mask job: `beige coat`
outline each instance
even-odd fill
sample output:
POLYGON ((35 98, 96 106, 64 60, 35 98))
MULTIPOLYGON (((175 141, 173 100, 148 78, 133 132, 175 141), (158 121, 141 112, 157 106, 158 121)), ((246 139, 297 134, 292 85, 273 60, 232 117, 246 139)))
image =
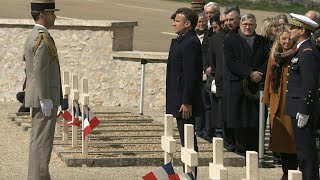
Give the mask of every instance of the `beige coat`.
POLYGON ((40 28, 42 27, 35 26, 27 38, 25 43, 24 52, 24 56, 26 63, 26 71, 27 79, 25 93, 25 106, 27 107, 40 108, 40 99, 51 99, 53 103, 53 106, 59 106, 61 101, 61 82, 59 61, 55 44, 53 40, 45 29, 40 28))
POLYGON ((293 130, 290 117, 284 114, 284 110, 286 95, 287 85, 288 63, 285 63, 282 69, 280 84, 278 91, 278 93, 275 93, 272 88, 272 83, 270 79, 271 67, 273 64, 277 64, 273 58, 269 58, 265 83, 264 87, 264 91, 263 102, 270 107, 270 116, 269 114, 271 125, 271 149, 273 152, 288 153, 296 153, 296 148, 293 130))

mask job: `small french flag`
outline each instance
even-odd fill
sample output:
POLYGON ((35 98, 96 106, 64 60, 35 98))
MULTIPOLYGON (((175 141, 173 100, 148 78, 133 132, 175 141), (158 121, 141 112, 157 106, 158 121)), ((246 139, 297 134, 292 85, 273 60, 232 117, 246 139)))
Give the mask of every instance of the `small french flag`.
POLYGON ((144 176, 143 177, 144 180, 167 180, 169 179, 169 175, 174 175, 175 173, 171 162, 168 163, 158 168, 153 171, 150 172, 144 176))
POLYGON ((88 117, 85 117, 83 123, 84 123, 83 128, 83 136, 85 137, 91 133, 94 128, 98 126, 100 122, 99 120, 90 109, 89 107, 88 110, 88 117))
POLYGON ((194 180, 192 173, 187 173, 175 174, 172 164, 172 162, 170 162, 166 164, 153 171, 150 172, 144 176, 143 177, 144 180, 194 180))

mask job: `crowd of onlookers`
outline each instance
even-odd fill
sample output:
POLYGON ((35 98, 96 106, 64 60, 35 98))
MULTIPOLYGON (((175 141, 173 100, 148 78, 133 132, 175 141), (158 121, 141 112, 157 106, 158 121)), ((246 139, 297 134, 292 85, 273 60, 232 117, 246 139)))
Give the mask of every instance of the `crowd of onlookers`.
MULTIPOLYGON (((305 17, 319 24, 320 16, 317 11, 308 11, 302 18, 301 27, 298 21, 289 22, 287 15, 281 14, 261 20, 256 19, 254 14, 241 12, 238 6, 229 6, 222 12, 218 3, 210 2, 204 6, 204 10, 198 14, 198 20, 195 31, 202 45, 203 80, 202 87, 202 112, 200 116, 195 117, 195 130, 197 136, 212 143, 212 137, 220 137, 224 139, 224 147, 229 151, 235 152, 241 155, 245 155, 245 151, 249 150, 258 151, 259 137, 259 115, 260 91, 263 91, 262 101, 266 106, 265 121, 270 120, 270 148, 274 153, 274 157, 281 161, 284 174, 283 179, 286 179, 288 169, 298 169, 298 162, 296 141, 292 119, 285 110, 286 96, 288 89, 289 69, 300 68, 294 65, 299 46, 298 39, 293 38, 296 27, 303 28, 310 33, 311 42, 320 48, 320 29, 308 26, 309 20, 304 24, 305 17), (261 29, 257 30, 257 21, 261 21, 261 29), (293 63, 291 68, 289 62, 293 63)), ((298 114, 296 120, 300 128, 305 127, 304 114, 298 114)), ((300 15, 293 14, 291 18, 300 20, 300 15)), ((289 106, 298 106, 298 104, 286 105, 289 106)), ((310 49, 306 48, 303 52, 310 49)), ((316 111, 320 110, 317 106, 316 111)))

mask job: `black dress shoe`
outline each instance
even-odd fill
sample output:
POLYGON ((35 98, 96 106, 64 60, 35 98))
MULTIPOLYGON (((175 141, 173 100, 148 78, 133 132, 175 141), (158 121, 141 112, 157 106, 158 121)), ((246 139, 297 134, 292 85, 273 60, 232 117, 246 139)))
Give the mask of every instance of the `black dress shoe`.
POLYGON ((196 136, 202 138, 203 138, 204 134, 203 136, 203 133, 199 132, 201 133, 196 133, 196 136))
POLYGON ((213 137, 205 135, 203 135, 203 139, 209 142, 210 143, 214 142, 212 141, 213 137))
POLYGON ((234 152, 236 149, 237 148, 233 145, 228 143, 224 143, 224 147, 227 151, 232 152, 234 152))
POLYGON ((237 154, 241 156, 245 156, 244 157, 246 156, 246 151, 243 147, 239 146, 237 146, 235 152, 237 154))

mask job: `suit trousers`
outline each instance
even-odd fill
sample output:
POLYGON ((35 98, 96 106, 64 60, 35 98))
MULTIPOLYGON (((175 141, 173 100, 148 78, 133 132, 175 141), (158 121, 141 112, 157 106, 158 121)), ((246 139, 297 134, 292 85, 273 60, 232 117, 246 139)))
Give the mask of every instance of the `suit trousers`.
MULTIPOLYGON (((184 148, 184 124, 190 124, 195 125, 195 119, 196 118, 192 117, 187 120, 186 120, 181 117, 176 117, 178 129, 181 143, 181 144, 184 148)), ((194 148, 196 152, 198 152, 198 148, 196 135, 194 133, 194 148)), ((195 178, 196 180, 197 176, 197 167, 195 167, 195 173, 194 171, 195 178)), ((184 165, 183 163, 183 172, 185 172, 184 165)))
MULTIPOLYGON (((187 124, 192 124, 194 127, 195 123, 195 119, 196 118, 192 117, 187 120, 183 119, 182 117, 176 117, 177 123, 179 134, 180 139, 181 143, 181 144, 184 148, 184 125, 187 124)), ((198 148, 196 135, 194 133, 194 147, 195 151, 199 152, 198 151, 198 148)))
POLYGON ((317 153, 316 149, 315 134, 315 129, 314 120, 311 115, 305 127, 301 128, 300 129, 297 125, 297 120, 295 117, 291 117, 292 124, 294 132, 296 143, 296 149, 297 153, 299 170, 302 172, 303 180, 319 180, 319 171, 317 153))
POLYGON ((32 108, 32 125, 29 150, 29 155, 28 176, 28 180, 50 180, 49 168, 49 164, 51 156, 53 145, 54 136, 56 120, 57 116, 57 107, 53 107, 52 111, 52 115, 46 118, 42 112, 41 108, 32 108))

